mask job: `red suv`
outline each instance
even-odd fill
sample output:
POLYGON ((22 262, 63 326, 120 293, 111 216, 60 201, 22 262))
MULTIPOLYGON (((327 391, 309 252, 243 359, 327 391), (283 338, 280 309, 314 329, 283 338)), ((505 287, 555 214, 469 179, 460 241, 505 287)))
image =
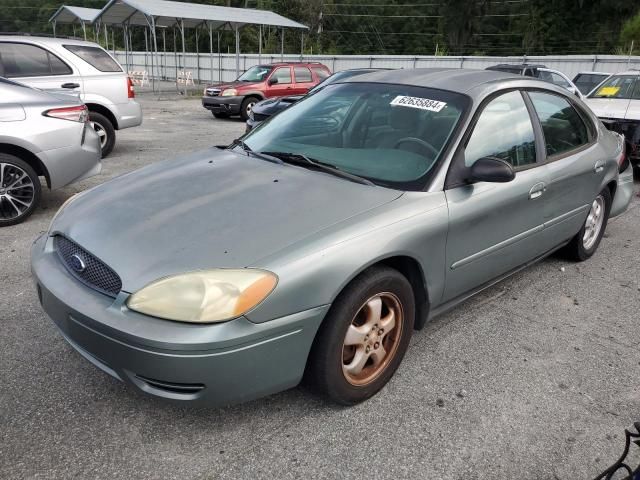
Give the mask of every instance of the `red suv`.
POLYGON ((279 63, 255 66, 246 71, 235 81, 228 83, 206 86, 202 100, 203 107, 211 111, 216 118, 224 118, 234 115, 240 115, 243 120, 247 120, 252 107, 256 103, 266 98, 293 95, 305 94, 314 86, 332 74, 325 65, 316 62, 308 63, 279 63))

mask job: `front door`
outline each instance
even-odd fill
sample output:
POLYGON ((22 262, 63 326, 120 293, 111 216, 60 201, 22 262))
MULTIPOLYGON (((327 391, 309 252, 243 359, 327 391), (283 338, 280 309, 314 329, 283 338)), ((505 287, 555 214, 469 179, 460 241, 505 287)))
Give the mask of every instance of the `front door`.
POLYGON ((466 167, 470 167, 480 158, 493 156, 508 161, 516 172, 514 181, 504 183, 477 182, 469 184, 459 184, 446 190, 450 222, 446 252, 446 282, 443 302, 451 300, 473 290, 543 254, 547 244, 543 234, 545 190, 548 180, 547 166, 539 164, 537 141, 530 112, 520 91, 511 91, 492 99, 483 109, 464 148, 464 155, 458 155, 457 161, 464 162, 466 167))
POLYGON ((292 95, 294 85, 292 76, 291 67, 288 66, 284 67, 279 67, 274 70, 269 78, 269 87, 266 92, 266 97, 276 97, 292 95))

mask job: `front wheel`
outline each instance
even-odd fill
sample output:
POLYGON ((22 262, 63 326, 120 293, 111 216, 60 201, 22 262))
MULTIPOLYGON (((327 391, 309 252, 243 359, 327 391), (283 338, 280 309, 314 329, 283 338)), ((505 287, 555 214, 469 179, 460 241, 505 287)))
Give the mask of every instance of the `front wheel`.
POLYGON ((584 224, 578 233, 566 247, 566 252, 571 259, 578 261, 584 261, 591 257, 597 249, 605 231, 612 202, 611 194, 608 188, 605 188, 593 201, 584 224))
POLYGON ((115 145, 116 136, 115 129, 111 121, 103 115, 94 111, 90 111, 89 116, 91 124, 94 129, 100 138, 102 157, 103 159, 111 153, 115 145))
POLYGON ((31 215, 39 203, 41 194, 41 187, 39 179, 32 167, 21 159, 12 155, 0 153, 0 227, 17 224, 22 222, 31 215))
POLYGON ((406 278, 396 270, 388 267, 375 267, 362 274, 346 287, 333 304, 314 342, 306 372, 306 382, 320 393, 339 404, 353 405, 368 399, 384 387, 399 366, 408 347, 414 324, 415 307, 412 287, 406 278))
POLYGON ((242 120, 246 122, 249 118, 249 116, 253 107, 258 101, 255 97, 248 97, 243 100, 240 110, 240 115, 242 120))

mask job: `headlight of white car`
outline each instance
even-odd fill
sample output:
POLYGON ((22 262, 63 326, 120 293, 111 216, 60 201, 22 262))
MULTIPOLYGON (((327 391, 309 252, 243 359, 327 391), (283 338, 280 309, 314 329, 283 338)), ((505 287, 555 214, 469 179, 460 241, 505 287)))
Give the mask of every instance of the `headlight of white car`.
POLYGON ((236 96, 237 94, 237 90, 232 88, 230 89, 226 89, 222 91, 221 96, 225 97, 230 96, 236 96))
POLYGON ((277 276, 266 270, 248 269, 219 269, 193 272, 167 277, 153 282, 132 295, 127 302, 127 306, 132 310, 148 315, 170 320, 195 323, 209 323, 226 321, 241 316, 262 302, 273 290, 277 283, 277 276))

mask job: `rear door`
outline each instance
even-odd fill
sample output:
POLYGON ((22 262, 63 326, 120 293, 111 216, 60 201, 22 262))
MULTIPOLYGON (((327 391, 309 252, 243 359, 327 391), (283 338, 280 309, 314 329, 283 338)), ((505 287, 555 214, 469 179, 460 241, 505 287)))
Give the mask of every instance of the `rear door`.
POLYGON ((311 72, 309 68, 305 66, 296 66, 292 69, 294 70, 295 84, 293 90, 294 94, 306 94, 314 85, 313 78, 311 72))
POLYGON ((504 183, 477 182, 468 184, 464 177, 449 179, 446 194, 450 218, 446 257, 447 262, 445 291, 443 301, 454 299, 522 265, 544 253, 549 247, 543 236, 545 190, 548 179, 547 167, 539 163, 540 136, 532 119, 532 112, 521 92, 514 90, 495 97, 483 107, 464 143, 464 151, 458 153, 450 174, 454 171, 464 172, 482 157, 497 157, 509 162, 516 172, 514 181, 504 183))
POLYGON ((549 170, 549 183, 545 195, 547 196, 545 222, 551 236, 561 242, 570 238, 581 228, 591 204, 597 195, 605 177, 608 160, 596 143, 596 128, 585 112, 580 113, 577 106, 561 95, 539 91, 526 92, 530 98, 540 122, 545 144, 544 158, 549 170))
POLYGON ((269 87, 265 93, 267 97, 276 97, 289 95, 293 94, 294 85, 293 81, 292 70, 290 66, 284 66, 280 67, 277 67, 271 74, 268 80, 269 87))
POLYGON ((58 93, 67 93, 78 97, 82 90, 82 79, 76 67, 71 63, 62 59, 51 51, 38 45, 24 42, 2 41, 0 45, 0 55, 5 77, 19 81, 33 87, 58 93))

